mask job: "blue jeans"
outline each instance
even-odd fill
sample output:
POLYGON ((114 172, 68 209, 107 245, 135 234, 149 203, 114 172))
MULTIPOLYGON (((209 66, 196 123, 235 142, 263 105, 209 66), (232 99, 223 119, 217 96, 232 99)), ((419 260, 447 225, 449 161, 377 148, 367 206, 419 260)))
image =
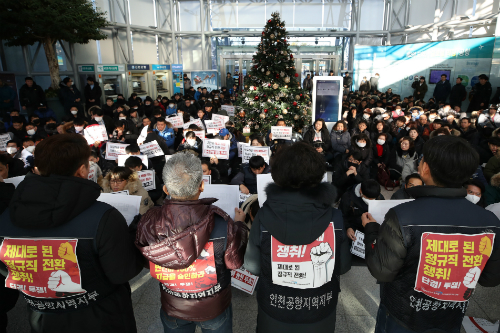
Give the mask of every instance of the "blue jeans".
POLYGON ((197 325, 201 327, 203 333, 211 333, 215 332, 220 333, 233 333, 232 326, 232 306, 230 305, 222 314, 213 319, 205 321, 188 321, 169 316, 164 311, 160 309, 160 315, 164 330, 165 333, 194 333, 197 325))

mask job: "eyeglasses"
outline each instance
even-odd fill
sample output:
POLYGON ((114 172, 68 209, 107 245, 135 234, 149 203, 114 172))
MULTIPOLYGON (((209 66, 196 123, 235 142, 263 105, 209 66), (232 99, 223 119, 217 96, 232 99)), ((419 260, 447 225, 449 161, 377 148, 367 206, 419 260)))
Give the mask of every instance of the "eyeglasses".
POLYGON ((111 184, 116 183, 114 184, 122 183, 126 180, 117 179, 114 179, 110 180, 110 182, 111 184))

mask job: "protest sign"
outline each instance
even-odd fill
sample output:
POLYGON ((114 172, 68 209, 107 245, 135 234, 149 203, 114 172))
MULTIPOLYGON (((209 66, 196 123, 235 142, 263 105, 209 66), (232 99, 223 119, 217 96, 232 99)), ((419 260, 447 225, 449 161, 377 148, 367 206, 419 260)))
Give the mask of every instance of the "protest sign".
POLYGON ((245 194, 241 192, 239 192, 239 203, 241 204, 245 202, 252 194, 251 193, 247 194, 245 194))
POLYGON ((262 156, 267 164, 269 164, 270 147, 252 146, 243 146, 242 153, 242 163, 248 163, 251 157, 256 156, 262 156))
POLYGON ((10 135, 8 134, 0 134, 0 151, 6 151, 7 149, 7 142, 11 140, 10 135))
POLYGON ((237 142, 238 150, 238 157, 242 157, 243 156, 243 152, 242 151, 244 146, 250 146, 250 143, 241 142, 237 142))
POLYGON ((292 127, 275 126, 271 126, 271 128, 272 140, 281 139, 287 140, 291 140, 292 136, 292 127))
POLYGON ((364 259, 365 257, 365 246, 363 241, 364 239, 364 233, 363 233, 356 229, 355 234, 356 240, 352 242, 351 253, 364 259))
POLYGON ((143 164, 147 167, 149 167, 148 164, 148 157, 145 155, 118 155, 117 162, 118 166, 125 166, 125 164, 126 160, 130 157, 137 157, 141 158, 143 164))
POLYGON ((116 208, 124 217, 128 225, 131 224, 135 216, 139 214, 142 197, 134 195, 114 195, 119 192, 115 192, 115 194, 111 193, 102 193, 97 199, 98 201, 106 203, 116 208))
POLYGON ((147 137, 147 133, 149 126, 145 126, 141 131, 141 132, 137 140, 137 144, 140 145, 145 141, 147 137))
POLYGON ((93 145, 96 141, 102 142, 107 141, 108 137, 107 132, 105 126, 96 124, 92 125, 88 125, 84 130, 84 136, 87 141, 89 145, 93 145))
POLYGON ((203 146, 202 157, 211 157, 215 156, 219 159, 229 159, 230 140, 205 139, 203 142, 203 146))
POLYGON ((183 117, 181 116, 175 116, 167 118, 167 121, 171 123, 174 128, 183 128, 184 124, 183 117))
POLYGON ((225 123, 229 121, 229 116, 225 116, 217 114, 213 114, 212 116, 212 120, 222 125, 221 128, 225 128, 225 123))
POLYGON ((402 199, 400 200, 369 200, 368 207, 368 211, 376 221, 380 224, 384 223, 385 216, 390 209, 403 203, 409 202, 415 199, 402 199))
POLYGON ((205 138, 205 131, 193 131, 193 132, 196 136, 202 140, 206 139, 205 138))
POLYGON ((231 271, 231 285, 236 288, 245 292, 251 295, 253 295, 259 277, 252 274, 246 270, 242 268, 234 270, 231 271))
POLYGON ((440 301, 459 302, 466 302, 472 296, 482 271, 491 255, 495 237, 495 233, 485 233, 469 235, 463 234, 447 234, 424 232, 421 237, 420 256, 415 285, 415 290, 440 301))
POLYGON ((156 189, 155 176, 155 171, 153 170, 145 170, 143 171, 138 171, 137 173, 139 177, 139 179, 142 183, 143 188, 147 191, 154 190, 156 189))
POLYGON ((239 185, 209 185, 205 184, 204 191, 200 195, 199 199, 206 198, 216 198, 219 200, 212 205, 217 206, 226 212, 230 217, 234 219, 235 215, 235 208, 239 207, 239 185))
POLYGON ((126 153, 125 148, 130 144, 125 144, 108 142, 106 145, 106 150, 105 159, 110 160, 116 160, 118 157, 118 155, 125 155, 126 153))
POLYGON ((228 116, 234 116, 235 112, 235 108, 234 106, 222 105, 221 108, 221 110, 225 110, 227 112, 228 116))
POLYGON ((145 143, 139 146, 140 152, 150 158, 158 156, 163 156, 165 155, 163 151, 156 140, 154 140, 148 143, 145 143))
POLYGON ((128 197, 129 193, 129 190, 121 190, 123 191, 112 192, 109 194, 120 195, 127 195, 128 197))
POLYGON ((206 128, 205 127, 202 122, 199 118, 196 119, 190 122, 186 123, 184 123, 183 127, 184 129, 188 129, 190 125, 194 124, 195 125, 202 129, 206 128))
POLYGON ((211 175, 203 175, 203 181, 205 184, 206 185, 207 185, 211 184, 211 175))
POLYGON ((286 245, 271 236, 271 258, 272 280, 273 284, 298 289, 304 289, 317 288, 331 281, 333 275, 335 260, 335 231, 332 221, 321 236, 308 245, 286 245))
POLYGON ((89 169, 88 180, 90 180, 97 183, 98 164, 97 166, 97 164, 93 162, 89 162, 89 169))
POLYGON ((212 134, 217 135, 219 132, 222 127, 220 122, 217 122, 213 120, 205 120, 205 125, 207 134, 212 134))

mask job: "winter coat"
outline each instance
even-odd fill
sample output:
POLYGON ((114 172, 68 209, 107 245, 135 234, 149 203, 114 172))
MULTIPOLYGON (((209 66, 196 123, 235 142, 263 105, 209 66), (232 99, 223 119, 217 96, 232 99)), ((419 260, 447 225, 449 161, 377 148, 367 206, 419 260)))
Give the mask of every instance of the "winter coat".
POLYGON ((420 81, 416 81, 414 82, 413 82, 411 87, 414 89, 415 89, 413 96, 414 96, 415 100, 423 100, 425 97, 426 92, 427 94, 428 88, 428 87, 425 81, 423 82, 425 83, 420 84, 420 81))
MULTIPOLYGON (((322 129, 321 132, 321 139, 323 143, 323 152, 329 152, 331 149, 331 142, 327 129, 322 129)), ((309 144, 312 145, 314 144, 315 133, 316 133, 314 126, 313 124, 305 134, 303 140, 304 141, 309 144)))
POLYGON ((424 139, 419 135, 414 142, 414 146, 415 152, 416 152, 418 157, 422 155, 423 151, 423 147, 425 143, 424 139))
MULTIPOLYGON (((207 253, 204 249, 216 224, 222 224, 227 226, 227 230, 221 243, 213 240, 213 248, 217 273, 217 284, 219 291, 207 296, 192 298, 172 295, 164 285, 161 289, 161 302, 163 311, 171 316, 189 321, 206 321, 217 317, 231 304, 231 294, 230 269, 239 269, 243 264, 243 258, 248 238, 248 229, 243 222, 235 222, 221 209, 213 205, 218 200, 211 198, 196 200, 165 200, 161 207, 156 207, 143 216, 138 225, 136 241, 136 245, 150 263, 169 269, 177 270, 186 269, 192 265, 195 260, 203 260, 202 254, 207 253)), ((204 282, 199 277, 197 281, 204 282)))
MULTIPOLYGON (((147 191, 142 187, 142 182, 140 181, 137 173, 133 172, 131 176, 128 178, 127 183, 124 189, 129 191, 129 195, 141 196, 140 212, 139 213, 143 215, 151 208, 154 206, 154 203, 149 196, 147 191)), ((103 193, 112 193, 113 191, 110 186, 110 180, 112 173, 110 172, 102 179, 102 184, 100 184, 103 190, 103 193)))
POLYGON ((173 147, 175 140, 175 132, 173 128, 169 128, 168 126, 162 131, 161 132, 156 128, 156 124, 155 127, 155 129, 153 131, 157 134, 165 141, 169 148, 173 148, 173 147))
POLYGON ((362 163, 368 168, 372 162, 373 156, 372 144, 371 141, 366 142, 366 146, 362 148, 357 145, 356 139, 355 137, 351 137, 351 146, 349 149, 349 153, 357 152, 361 153, 362 157, 362 163))
MULTIPOLYGON (((351 228, 355 231, 357 230, 364 233, 364 228, 362 225, 361 215, 368 212, 368 206, 363 200, 360 193, 361 184, 358 184, 351 187, 342 195, 340 203, 339 208, 342 212, 344 220, 345 230, 351 228)), ((385 200, 381 193, 375 200, 385 200)))
POLYGON ((292 190, 284 189, 275 184, 271 184, 266 188, 267 200, 262 207, 253 222, 245 255, 245 269, 258 276, 257 293, 259 324, 264 332, 326 332, 332 327, 336 310, 336 299, 340 289, 339 276, 350 269, 350 252, 341 213, 337 210, 331 207, 336 195, 334 187, 325 182, 311 188, 292 190), (301 289, 274 284, 272 280, 272 270, 277 268, 271 268, 271 237, 283 244, 294 246, 310 244, 320 237, 330 225, 331 221, 335 225, 335 269, 331 277, 331 281, 315 288, 301 289), (276 307, 270 294, 285 295, 283 299, 294 299, 311 296, 311 298, 326 294, 331 296, 323 305, 316 309, 303 307, 288 310, 284 307, 276 307))
POLYGON ((405 190, 407 189, 403 187, 399 189, 391 196, 391 200, 399 200, 408 199, 412 199, 412 198, 409 193, 405 190))
POLYGON ((490 185, 486 185, 485 199, 485 203, 487 206, 493 204, 500 202, 500 173, 497 173, 492 176, 490 181, 490 185))
POLYGON ((378 150, 377 147, 380 146, 376 142, 373 146, 373 164, 376 165, 380 163, 381 163, 387 166, 389 161, 390 154, 390 150, 389 145, 387 139, 386 141, 382 147, 383 147, 382 155, 379 158, 378 154, 378 150))
POLYGON ((66 114, 70 114, 70 109, 74 106, 78 107, 79 111, 78 117, 79 116, 83 116, 83 113, 80 115, 81 111, 80 111, 82 100, 82 95, 76 86, 76 85, 71 86, 71 88, 62 82, 59 84, 60 90, 60 95, 62 99, 64 111, 66 114), (77 98, 81 98, 79 102, 75 102, 77 98))
POLYGON ((303 81, 303 88, 304 90, 308 90, 310 91, 312 89, 313 83, 312 79, 310 77, 308 80, 307 76, 303 81))
POLYGON ((375 77, 371 77, 369 82, 371 87, 371 91, 373 91, 374 92, 378 90, 378 86, 379 78, 378 76, 373 76, 375 77))
POLYGON ((40 103, 46 101, 44 92, 42 88, 34 82, 31 88, 26 84, 21 87, 19 91, 19 99, 21 106, 34 109, 38 107, 40 103))
POLYGON ((231 89, 235 83, 234 80, 235 79, 231 76, 228 78, 226 75, 226 87, 227 89, 231 89))
POLYGON ((449 101, 451 105, 452 108, 456 106, 461 106, 463 100, 466 98, 467 94, 465 86, 462 83, 454 85, 451 89, 451 91, 449 97, 449 101))
POLYGON ((350 76, 344 76, 343 79, 343 85, 348 87, 345 87, 349 90, 351 90, 352 82, 352 77, 350 76))
POLYGON ((338 155, 340 153, 344 153, 350 148, 351 142, 351 137, 349 132, 347 131, 342 131, 339 133, 336 131, 332 129, 331 133, 330 134, 331 146, 334 153, 334 155, 338 155))
POLYGON ((8 85, 4 83, 3 86, 0 86, 0 110, 9 110, 13 109, 14 105, 14 102, 16 95, 15 91, 8 85), (9 100, 9 102, 4 102, 5 100, 9 100))
POLYGON ((34 113, 39 117, 41 121, 46 120, 51 117, 57 120, 57 117, 55 113, 52 109, 48 108, 45 108, 42 112, 42 109, 36 109, 34 113))
POLYGON ((371 87, 370 82, 367 80, 362 80, 359 86, 359 91, 362 92, 368 93, 370 91, 371 87))
POLYGON ((370 178, 369 171, 369 167, 363 163, 356 166, 356 175, 352 174, 348 175, 346 174, 350 166, 348 161, 349 155, 346 154, 342 156, 340 163, 335 163, 332 178, 332 183, 338 190, 339 196, 343 194, 348 187, 355 185, 361 183, 361 182, 370 178))
POLYGON ((477 111, 481 109, 486 109, 489 107, 489 103, 492 92, 492 88, 491 83, 487 81, 483 86, 481 83, 477 83, 472 89, 473 90, 469 93, 473 96, 468 108, 467 112, 477 111), (481 103, 483 104, 481 107, 481 103))
POLYGON ((500 113, 496 112, 493 117, 488 113, 483 113, 479 115, 477 122, 479 126, 484 127, 495 129, 500 127, 500 113))
MULTIPOLYGON (((389 314, 409 331, 422 332, 459 332, 467 304, 467 302, 451 303, 462 307, 450 306, 446 307, 438 305, 450 303, 442 301, 431 309, 436 299, 415 290, 417 277, 418 266, 420 262, 421 245, 426 233, 463 234, 470 235, 483 233, 487 230, 498 235, 500 231, 500 222, 494 214, 466 200, 466 190, 462 188, 446 188, 431 186, 418 186, 406 190, 416 200, 401 204, 389 210, 382 224, 368 223, 365 227, 365 247, 366 263, 370 272, 376 280, 382 283, 380 304, 387 308, 389 314)), ((485 287, 492 287, 500 284, 500 264, 496 258, 500 257, 500 245, 493 241, 492 254, 478 280, 479 284, 485 287)))
POLYGON ((398 148, 392 150, 389 160, 389 168, 398 171, 401 175, 401 179, 403 180, 409 175, 417 172, 417 162, 418 156, 414 149, 411 149, 405 152, 402 151, 400 147, 396 147, 398 148))
POLYGON ((369 138, 371 137, 370 132, 366 129, 361 133, 358 127, 353 128, 350 132, 351 134, 351 138, 352 137, 359 134, 365 134, 369 138))
MULTIPOLYGON (((108 295, 98 295, 93 301, 87 296, 89 306, 75 311, 73 307, 66 306, 67 311, 56 314, 39 311, 47 307, 34 310, 28 305, 28 316, 31 322, 32 332, 57 332, 63 326, 72 332, 82 333, 93 332, 103 333, 114 332, 122 332, 133 333, 137 332, 130 293, 129 281, 141 271, 144 264, 144 260, 133 244, 135 234, 130 231, 122 214, 114 208, 110 208, 101 217, 93 240, 79 239, 76 254, 80 266, 83 289, 87 290, 86 296, 93 292, 91 285, 95 286, 96 282, 107 285, 108 290, 114 290, 108 295), (89 265, 94 261, 96 266, 89 265)), ((46 177, 32 175, 20 183, 15 192, 9 208, 11 220, 15 226, 28 230, 31 237, 36 237, 39 233, 62 227, 94 204, 99 196, 101 188, 94 182, 85 179, 53 175, 46 177)), ((82 300, 81 304, 75 303, 80 307, 86 303, 82 300)))
POLYGON ((191 146, 187 145, 187 141, 184 139, 177 149, 178 152, 185 150, 191 150, 196 152, 197 154, 198 152, 198 157, 201 157, 202 154, 203 142, 200 138, 196 137, 196 142, 194 146, 191 146))
POLYGON ((445 80, 444 82, 440 80, 436 84, 433 95, 436 99, 436 103, 437 102, 441 101, 446 102, 447 98, 451 91, 451 86, 449 80, 445 80))
MULTIPOLYGON (((480 136, 476 128, 474 128, 472 124, 467 131, 463 131, 462 127, 459 129, 460 133, 460 137, 461 137, 467 141, 472 145, 475 147, 479 145, 480 141, 480 136)), ((500 119, 500 114, 499 117, 500 119)))
POLYGON ((93 88, 88 84, 86 85, 84 89, 85 101, 86 107, 87 109, 95 105, 100 106, 101 101, 102 91, 99 85, 99 82, 94 82, 93 88), (91 99, 96 101, 90 102, 91 99))
MULTIPOLYGON (((251 194, 257 194, 257 176, 251 169, 248 163, 246 163, 241 166, 241 170, 234 177, 228 185, 245 185, 248 189, 251 194)), ((262 174, 266 174, 270 173, 271 169, 269 165, 265 162, 265 168, 262 174)))
POLYGON ((492 177, 492 176, 500 172, 500 157, 498 156, 494 156, 490 158, 490 159, 487 163, 483 171, 484 175, 489 183, 492 177))

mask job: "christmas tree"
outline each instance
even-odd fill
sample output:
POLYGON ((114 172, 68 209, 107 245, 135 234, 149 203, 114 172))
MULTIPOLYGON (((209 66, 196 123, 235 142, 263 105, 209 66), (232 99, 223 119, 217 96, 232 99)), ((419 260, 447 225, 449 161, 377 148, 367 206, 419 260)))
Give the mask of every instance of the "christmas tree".
POLYGON ((284 21, 280 21, 279 13, 273 13, 271 19, 267 21, 256 53, 253 57, 253 67, 245 78, 244 89, 235 103, 236 107, 235 122, 238 129, 249 126, 251 132, 265 134, 275 125, 278 119, 283 119, 287 126, 292 126, 293 130, 302 133, 303 127, 311 124, 310 108, 311 102, 310 97, 307 92, 301 88, 294 62, 293 55, 290 51, 284 21))

